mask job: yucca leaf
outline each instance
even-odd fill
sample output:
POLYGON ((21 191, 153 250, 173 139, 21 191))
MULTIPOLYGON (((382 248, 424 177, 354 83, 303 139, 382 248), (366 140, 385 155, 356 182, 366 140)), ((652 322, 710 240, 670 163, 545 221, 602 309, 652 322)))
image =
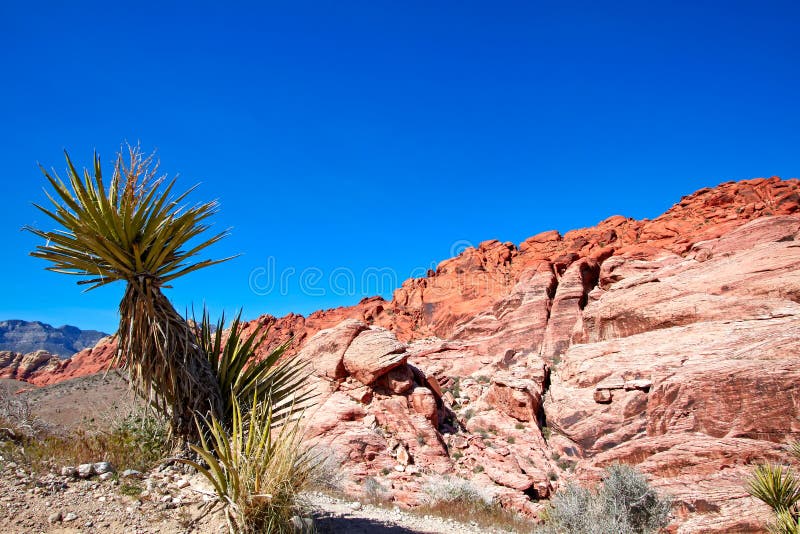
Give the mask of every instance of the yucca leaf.
POLYGON ((800 481, 790 469, 780 465, 770 464, 758 465, 748 483, 748 492, 768 505, 776 511, 789 510, 800 501, 800 481))
POLYGON ((781 510, 776 513, 776 519, 766 526, 770 534, 800 534, 800 518, 797 513, 793 513, 788 510, 781 510))

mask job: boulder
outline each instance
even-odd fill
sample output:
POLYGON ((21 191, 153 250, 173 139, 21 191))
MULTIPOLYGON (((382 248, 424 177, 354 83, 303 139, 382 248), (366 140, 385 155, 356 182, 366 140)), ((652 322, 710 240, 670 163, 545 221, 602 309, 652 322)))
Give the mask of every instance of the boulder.
POLYGON ((306 342, 298 354, 299 358, 310 362, 314 373, 318 376, 336 380, 345 378, 347 374, 343 361, 345 352, 355 338, 362 332, 368 329, 366 323, 353 319, 348 319, 331 328, 319 331, 306 342))
POLYGON ((371 385, 381 376, 393 369, 406 363, 408 356, 405 351, 405 344, 399 342, 393 333, 384 329, 377 328, 361 332, 352 342, 346 350, 343 359, 344 366, 348 373, 365 385, 371 385))

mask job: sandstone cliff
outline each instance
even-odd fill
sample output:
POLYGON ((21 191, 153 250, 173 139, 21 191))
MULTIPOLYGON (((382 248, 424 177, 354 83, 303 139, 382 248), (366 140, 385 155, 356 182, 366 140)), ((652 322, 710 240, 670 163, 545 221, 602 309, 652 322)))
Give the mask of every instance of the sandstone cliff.
MULTIPOLYGON (((588 229, 540 233, 518 245, 491 240, 441 263, 428 277, 406 281, 390 301, 368 298, 355 306, 279 318, 264 316, 248 324, 249 329, 270 327, 269 347, 294 337, 293 350, 312 362, 321 406, 311 417, 309 437, 333 451, 342 463, 354 493, 366 477, 375 477, 393 499, 412 506, 422 498, 425 477, 454 473, 491 488, 506 505, 531 514, 567 479, 594 480, 604 465, 617 461, 635 463, 676 500, 676 532, 759 531, 767 510, 744 493, 743 479, 756 461, 788 459, 780 445, 800 436, 800 375, 800 182, 770 178, 728 183, 695 192, 653 221, 613 216, 588 229)), ((58 380, 103 366, 112 352, 100 346, 77 362, 43 373, 32 381, 58 380)))

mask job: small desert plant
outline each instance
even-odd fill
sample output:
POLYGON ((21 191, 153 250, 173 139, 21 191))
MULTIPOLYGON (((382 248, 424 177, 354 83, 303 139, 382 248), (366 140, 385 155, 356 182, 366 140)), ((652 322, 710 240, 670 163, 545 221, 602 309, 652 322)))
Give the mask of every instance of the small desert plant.
POLYGON ((767 526, 770 533, 777 534, 800 534, 800 511, 797 506, 800 501, 800 480, 790 468, 779 465, 764 464, 757 466, 748 482, 748 492, 771 507, 775 513, 775 520, 767 526))
POLYGON ((328 449, 316 448, 312 453, 316 459, 314 469, 311 476, 310 487, 316 490, 336 493, 341 491, 341 480, 346 477, 343 472, 343 462, 342 458, 332 451, 328 449))
POLYGON ((649 484, 644 476, 633 468, 625 465, 614 465, 606 468, 606 475, 601 486, 595 491, 570 483, 553 497, 549 508, 543 513, 544 525, 536 531, 540 533, 577 534, 605 534, 611 532, 625 534, 641 534, 657 532, 668 524, 671 501, 668 497, 659 495, 649 484))
POLYGON ((201 438, 201 446, 190 445, 208 467, 186 459, 178 460, 195 468, 208 479, 225 509, 230 532, 272 532, 276 533, 293 532, 291 518, 298 513, 298 494, 312 478, 316 462, 309 450, 303 447, 299 422, 293 418, 284 418, 282 423, 276 428, 271 403, 259 402, 255 396, 246 413, 236 397, 231 396, 232 418, 230 430, 226 429, 216 417, 197 423, 201 438))
POLYGON ((142 487, 138 484, 134 483, 126 483, 121 485, 118 492, 129 497, 138 498, 143 491, 142 487))
POLYGON ((766 464, 757 466, 749 483, 748 492, 755 497, 766 503, 775 511, 786 510, 792 510, 800 500, 800 481, 789 468, 779 465, 766 464))
POLYGON ((33 438, 48 430, 47 424, 37 416, 28 400, 24 397, 7 394, 3 394, 0 398, 0 437, 5 439, 18 440, 25 438, 33 438))
POLYGON ((426 500, 429 505, 440 503, 467 503, 483 507, 487 507, 493 505, 493 496, 490 492, 478 488, 469 481, 461 478, 453 478, 445 476, 440 478, 432 478, 424 488, 427 498, 426 500))
POLYGON ((521 527, 527 526, 523 519, 503 509, 501 505, 495 501, 494 494, 490 491, 476 486, 470 481, 456 477, 432 477, 423 488, 427 495, 423 504, 415 512, 426 515, 431 514, 446 518, 457 518, 461 521, 473 522, 488 529, 500 529, 504 531, 517 531, 521 527))
POLYGON ((368 477, 363 480, 362 486, 363 494, 365 501, 371 504, 378 504, 384 502, 387 498, 386 489, 373 477, 368 477))
POLYGON ((800 518, 793 514, 788 510, 783 510, 776 512, 776 519, 766 527, 771 534, 800 534, 800 518))
POLYGON ((118 466, 140 470, 145 470, 150 468, 167 456, 170 448, 170 437, 169 428, 165 420, 157 415, 140 410, 132 412, 124 417, 113 421, 110 432, 107 436, 109 451, 116 451, 118 466))
POLYGON ((559 469, 567 471, 572 469, 576 466, 576 461, 565 458, 560 458, 556 463, 559 469))
POLYGON ((454 377, 452 380, 452 385, 450 389, 451 392, 454 397, 457 398, 459 397, 461 393, 460 386, 460 377, 454 377))

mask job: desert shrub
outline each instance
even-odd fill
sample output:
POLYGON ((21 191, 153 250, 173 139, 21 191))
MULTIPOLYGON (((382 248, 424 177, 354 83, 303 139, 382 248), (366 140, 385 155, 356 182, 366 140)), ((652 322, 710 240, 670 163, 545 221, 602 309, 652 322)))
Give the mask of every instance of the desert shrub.
POLYGON ((201 446, 190 445, 206 465, 186 459, 177 460, 195 468, 210 481, 225 511, 230 531, 247 533, 264 532, 276 533, 293 532, 292 519, 299 511, 298 495, 311 481, 316 462, 310 451, 302 445, 302 433, 297 419, 283 418, 280 425, 275 425, 271 402, 259 402, 255 396, 249 410, 245 412, 238 399, 232 395, 232 422, 229 430, 215 417, 198 424, 201 437, 201 446))
POLYGON ((255 329, 247 334, 239 311, 226 330, 224 313, 216 324, 212 324, 209 314, 204 310, 199 329, 199 338, 202 348, 215 374, 220 391, 226 392, 227 396, 222 402, 222 420, 227 425, 232 419, 235 402, 246 412, 251 399, 257 398, 259 403, 265 403, 272 407, 273 423, 278 423, 285 417, 293 416, 315 396, 305 385, 310 373, 309 361, 300 361, 297 357, 286 357, 285 352, 292 340, 287 341, 270 351, 262 359, 257 356, 266 340, 270 329, 255 329))
POLYGON ((423 488, 426 495, 424 504, 415 510, 418 514, 434 515, 446 518, 456 518, 460 521, 473 522, 480 526, 507 531, 516 531, 527 526, 525 520, 504 509, 495 499, 493 493, 487 489, 478 487, 468 480, 456 477, 443 476, 431 478, 423 488))
POLYGON ((116 455, 121 457, 118 465, 122 468, 145 470, 151 468, 168 455, 171 445, 169 427, 166 421, 154 414, 141 410, 132 412, 126 416, 113 421, 110 431, 107 437, 109 450, 116 451, 116 455))
POLYGON ((460 386, 460 377, 454 377, 452 380, 452 386, 450 390, 452 394, 455 398, 459 397, 461 393, 460 386))
POLYGON ((314 468, 311 474, 311 478, 309 484, 313 489, 331 492, 338 492, 342 491, 341 482, 345 477, 343 470, 343 459, 330 450, 315 449, 312 454, 315 458, 314 468))
POLYGON ((556 465, 562 470, 566 471, 571 470, 576 466, 576 462, 567 458, 561 458, 556 461, 556 465))
POLYGON ((483 507, 491 506, 493 503, 493 494, 484 489, 480 489, 475 486, 469 481, 461 478, 442 477, 440 478, 432 478, 423 489, 427 495, 427 501, 429 505, 445 503, 460 503, 483 507))
POLYGON ((26 438, 33 438, 49 430, 48 426, 36 415, 30 403, 25 397, 5 393, 0 396, 0 435, 3 439, 18 440, 26 438))
POLYGON ((373 477, 368 477, 363 480, 362 487, 364 500, 371 504, 378 504, 387 500, 387 491, 381 483, 373 477))
POLYGON ((624 465, 614 465, 607 468, 602 485, 594 490, 581 487, 571 482, 554 496, 549 507, 543 515, 544 525, 536 531, 542 534, 556 533, 561 534, 604 534, 608 533, 631 534, 641 534, 657 532, 668 524, 671 501, 668 497, 660 495, 652 488, 643 475, 632 467, 624 465))
POLYGON ((133 498, 138 498, 144 490, 139 483, 132 483, 128 482, 121 485, 119 489, 119 493, 133 498))

